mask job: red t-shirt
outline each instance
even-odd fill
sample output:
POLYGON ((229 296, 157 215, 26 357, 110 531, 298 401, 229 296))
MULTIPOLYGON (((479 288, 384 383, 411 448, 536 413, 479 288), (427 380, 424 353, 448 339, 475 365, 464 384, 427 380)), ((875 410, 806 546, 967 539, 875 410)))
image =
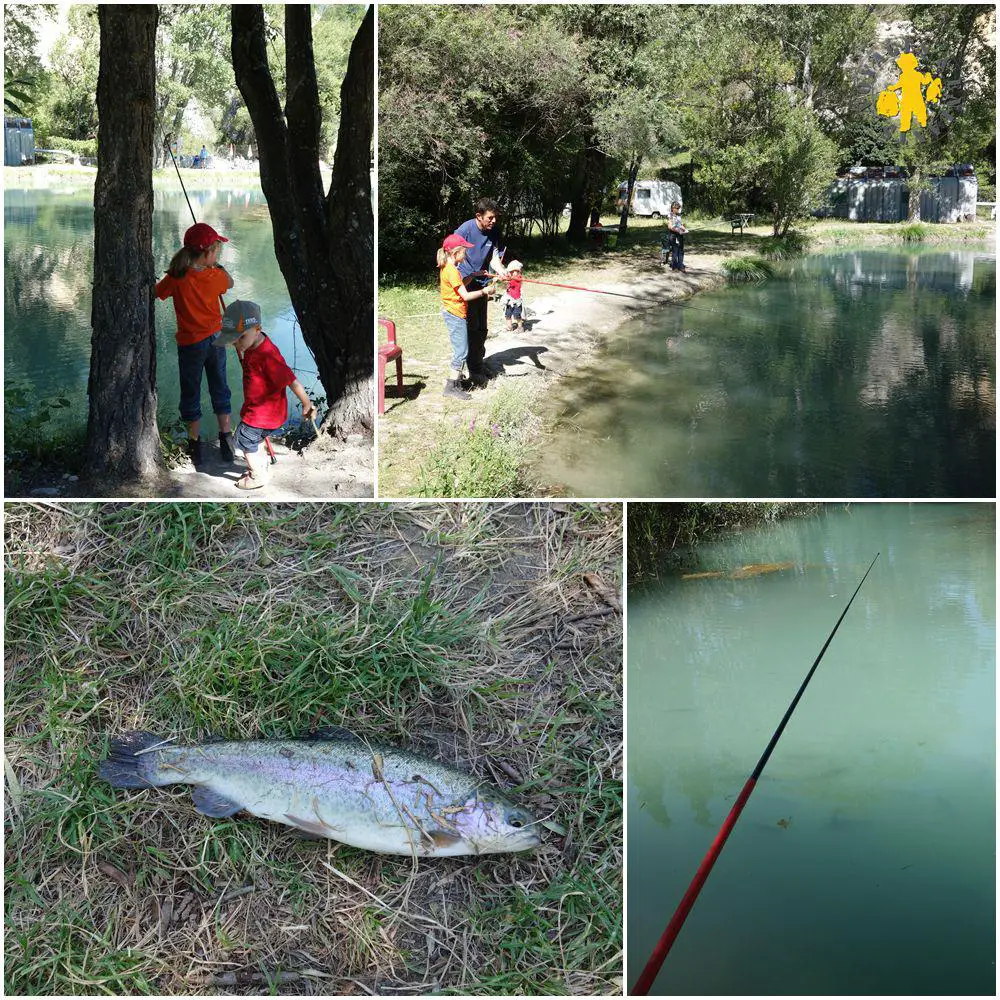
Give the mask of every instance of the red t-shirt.
POLYGON ((278 349, 265 334, 262 342, 244 353, 242 360, 244 401, 240 414, 243 421, 250 426, 260 429, 273 430, 282 426, 289 416, 285 389, 296 380, 295 374, 287 365, 278 349))
POLYGON ((519 300, 521 297, 521 292, 522 278, 510 278, 507 284, 506 294, 513 300, 519 300))
POLYGON ((173 297, 177 323, 176 340, 179 346, 186 346, 200 342, 220 330, 222 323, 222 310, 218 297, 228 291, 229 281, 227 273, 218 267, 200 269, 189 268, 183 278, 177 279, 168 273, 157 284, 155 290, 157 297, 163 300, 173 297))

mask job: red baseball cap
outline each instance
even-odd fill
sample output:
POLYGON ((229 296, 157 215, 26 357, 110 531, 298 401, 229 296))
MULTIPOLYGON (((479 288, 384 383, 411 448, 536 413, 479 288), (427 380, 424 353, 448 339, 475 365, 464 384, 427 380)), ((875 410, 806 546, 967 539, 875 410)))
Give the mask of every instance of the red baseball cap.
POLYGON ((196 223, 185 232, 184 239, 184 246, 190 249, 202 251, 208 250, 215 242, 227 243, 228 239, 218 234, 212 227, 205 223, 196 223))
POLYGON ((467 241, 459 234, 455 233, 446 237, 443 242, 442 247, 445 251, 456 249, 460 247, 467 248, 472 248, 473 244, 467 241))

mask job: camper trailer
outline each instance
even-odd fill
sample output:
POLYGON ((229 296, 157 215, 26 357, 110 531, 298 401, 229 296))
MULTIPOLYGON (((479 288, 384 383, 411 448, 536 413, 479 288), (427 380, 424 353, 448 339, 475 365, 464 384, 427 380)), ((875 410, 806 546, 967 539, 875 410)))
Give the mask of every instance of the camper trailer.
MULTIPOLYGON (((672 202, 683 203, 681 190, 676 183, 669 181, 647 180, 637 180, 634 185, 631 211, 632 215, 657 218, 669 216, 672 202)), ((626 196, 627 184, 622 183, 619 187, 618 203, 620 208, 626 196)))

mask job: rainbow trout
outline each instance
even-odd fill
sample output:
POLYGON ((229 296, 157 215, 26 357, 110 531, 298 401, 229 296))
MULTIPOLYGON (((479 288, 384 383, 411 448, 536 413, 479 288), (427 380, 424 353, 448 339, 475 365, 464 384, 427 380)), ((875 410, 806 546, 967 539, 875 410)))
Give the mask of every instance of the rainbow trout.
POLYGON ((393 747, 370 744, 344 730, 328 729, 301 739, 212 742, 180 747, 146 732, 132 732, 112 739, 109 758, 100 764, 98 774, 117 788, 145 788, 179 784, 195 785, 192 796, 196 811, 211 817, 228 817, 244 809, 251 814, 359 848, 392 854, 435 857, 520 851, 539 845, 538 824, 528 812, 508 800, 500 791, 455 768, 393 747))

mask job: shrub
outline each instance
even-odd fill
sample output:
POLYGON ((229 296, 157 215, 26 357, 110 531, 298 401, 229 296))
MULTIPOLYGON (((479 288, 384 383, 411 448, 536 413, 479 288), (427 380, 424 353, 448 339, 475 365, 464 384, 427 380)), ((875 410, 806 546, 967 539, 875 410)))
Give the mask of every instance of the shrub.
POLYGON ((790 231, 783 236, 770 236, 762 238, 758 248, 762 257, 769 260, 783 260, 802 256, 806 253, 809 243, 809 237, 803 233, 795 231, 790 231))
POLYGON ((898 231, 902 239, 907 242, 920 242, 926 239, 930 231, 928 226, 921 222, 915 222, 902 225, 898 231))
POLYGON ((773 276, 774 268, 768 261, 758 257, 746 256, 723 261, 722 266, 730 282, 762 282, 773 276))

